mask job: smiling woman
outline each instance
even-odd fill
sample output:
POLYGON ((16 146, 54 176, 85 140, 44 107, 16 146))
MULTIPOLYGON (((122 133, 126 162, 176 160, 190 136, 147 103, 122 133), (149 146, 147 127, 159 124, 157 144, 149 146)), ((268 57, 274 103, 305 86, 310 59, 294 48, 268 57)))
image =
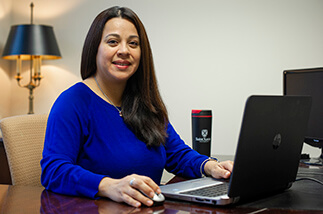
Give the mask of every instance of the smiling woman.
POLYGON ((119 18, 113 18, 108 21, 105 25, 102 36, 101 42, 98 49, 97 58, 97 68, 96 77, 99 83, 103 83, 103 91, 110 97, 111 90, 104 87, 118 87, 118 89, 121 93, 119 98, 113 103, 121 104, 121 97, 124 89, 128 80, 136 71, 139 65, 141 52, 139 42, 139 37, 136 29, 134 25, 129 21, 125 19, 119 18))
POLYGON ((153 205, 153 197, 161 193, 159 186, 164 168, 174 174, 189 178, 196 178, 213 171, 212 176, 219 178, 228 178, 232 169, 233 162, 207 162, 209 157, 199 154, 186 145, 169 122, 166 108, 161 98, 158 88, 150 45, 143 25, 135 13, 128 8, 120 7, 112 7, 100 13, 92 23, 84 43, 82 55, 81 70, 83 81, 74 85, 62 93, 53 106, 49 115, 42 161, 42 183, 47 189, 63 194, 83 196, 92 198, 105 197, 137 207, 143 204, 149 206, 153 205))

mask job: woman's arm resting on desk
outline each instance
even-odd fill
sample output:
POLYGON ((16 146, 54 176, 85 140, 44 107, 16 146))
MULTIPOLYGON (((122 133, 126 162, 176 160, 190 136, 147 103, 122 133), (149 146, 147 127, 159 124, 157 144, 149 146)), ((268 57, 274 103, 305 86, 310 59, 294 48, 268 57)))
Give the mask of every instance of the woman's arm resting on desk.
POLYGON ((107 197, 117 202, 124 202, 132 206, 137 207, 141 206, 141 202, 146 205, 149 206, 153 205, 153 201, 144 196, 139 190, 141 191, 153 199, 155 193, 159 194, 162 192, 158 186, 153 180, 148 177, 135 174, 133 174, 120 179, 114 179, 107 177, 102 179, 99 185, 99 189, 98 196, 107 197))
POLYGON ((226 161, 220 162, 214 161, 210 160, 212 161, 207 161, 207 162, 204 167, 204 170, 207 176, 211 176, 215 178, 224 178, 226 179, 230 177, 233 167, 233 162, 231 161, 226 161))

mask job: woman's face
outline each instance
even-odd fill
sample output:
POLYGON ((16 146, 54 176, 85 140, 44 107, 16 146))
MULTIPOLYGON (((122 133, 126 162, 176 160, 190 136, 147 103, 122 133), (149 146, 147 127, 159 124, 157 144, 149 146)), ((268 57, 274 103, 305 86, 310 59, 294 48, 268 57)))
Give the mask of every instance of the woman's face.
POLYGON ((137 31, 134 25, 129 21, 125 19, 119 18, 113 18, 107 21, 103 30, 101 41, 98 48, 98 52, 96 57, 97 69, 97 74, 106 81, 113 83, 117 83, 126 82, 136 71, 139 65, 140 61, 141 54, 141 50, 139 42, 139 36, 137 31))

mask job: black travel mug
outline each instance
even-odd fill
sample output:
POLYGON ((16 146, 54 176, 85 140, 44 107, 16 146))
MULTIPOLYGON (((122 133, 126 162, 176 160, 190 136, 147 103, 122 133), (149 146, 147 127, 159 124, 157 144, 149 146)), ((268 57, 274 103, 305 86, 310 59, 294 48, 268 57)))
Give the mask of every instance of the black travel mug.
POLYGON ((205 155, 210 157, 211 149, 211 140, 212 120, 212 111, 210 110, 192 110, 192 141, 193 149, 201 154, 205 155))

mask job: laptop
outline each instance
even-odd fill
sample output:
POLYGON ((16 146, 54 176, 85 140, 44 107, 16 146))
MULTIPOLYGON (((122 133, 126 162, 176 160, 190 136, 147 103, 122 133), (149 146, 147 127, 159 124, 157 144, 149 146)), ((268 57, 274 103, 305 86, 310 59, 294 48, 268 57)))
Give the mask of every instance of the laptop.
POLYGON ((311 97, 307 96, 250 96, 247 100, 245 107, 240 133, 235 155, 233 171, 229 180, 220 180, 209 177, 194 179, 160 186, 162 192, 167 198, 171 198, 188 201, 216 205, 228 205, 245 199, 252 200, 279 193, 291 187, 296 178, 305 134, 307 127, 311 104, 311 97), (209 189, 224 189, 224 193, 219 190, 211 190, 209 189))

